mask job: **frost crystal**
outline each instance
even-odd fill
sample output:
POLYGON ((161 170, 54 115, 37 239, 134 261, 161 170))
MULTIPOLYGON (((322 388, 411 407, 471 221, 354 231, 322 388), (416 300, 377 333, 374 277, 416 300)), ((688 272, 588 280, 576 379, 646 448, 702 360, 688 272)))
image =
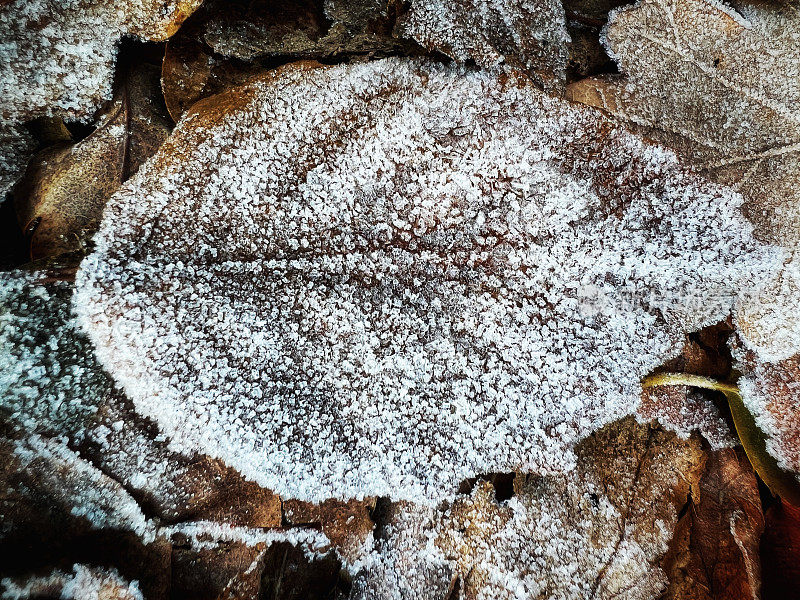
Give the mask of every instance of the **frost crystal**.
POLYGON ((145 415, 155 419, 177 448, 216 456, 279 495, 314 501, 375 495, 433 503, 451 494, 462 480, 483 472, 514 471, 553 473, 574 465, 573 444, 604 424, 636 411, 642 376, 679 352, 684 333, 726 318, 740 289, 749 289, 780 256, 756 243, 738 210, 742 197, 682 170, 673 154, 643 141, 595 112, 544 96, 520 77, 395 59, 329 68, 292 67, 198 104, 158 153, 108 203, 95 250, 78 272, 75 306, 100 360, 145 415))
POLYGON ((570 40, 566 29, 564 8, 560 2, 551 0, 413 0, 409 13, 399 22, 399 31, 430 48, 438 50, 461 62, 471 59, 481 66, 487 67, 503 63, 524 68, 535 76, 537 80, 547 88, 558 88, 565 81, 568 56, 567 44, 570 40))
POLYGON ((84 119, 90 117, 103 101, 110 99, 114 65, 118 42, 124 35, 135 35, 150 40, 161 40, 169 37, 202 0, 13 0, 0 5, 0 122, 18 122, 44 115, 53 115, 71 119, 84 119))

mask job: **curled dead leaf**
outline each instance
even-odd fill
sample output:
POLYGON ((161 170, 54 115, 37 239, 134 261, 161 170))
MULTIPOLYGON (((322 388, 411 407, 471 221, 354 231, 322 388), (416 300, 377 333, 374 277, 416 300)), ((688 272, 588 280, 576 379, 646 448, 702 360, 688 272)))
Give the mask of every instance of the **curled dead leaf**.
POLYGON ((669 584, 663 600, 751 600, 760 596, 761 576, 759 545, 764 524, 757 481, 749 462, 740 451, 728 448, 708 453, 703 475, 691 496, 676 527, 664 564, 669 584))
POLYGON ((114 100, 100 118, 97 128, 90 136, 73 145, 59 145, 42 151, 30 162, 26 175, 15 191, 15 202, 19 224, 30 239, 30 255, 33 260, 74 251, 84 251, 88 240, 97 228, 105 203, 123 181, 136 172, 141 163, 154 153, 170 132, 169 119, 159 106, 157 93, 159 82, 157 70, 141 65, 124 81, 114 100))

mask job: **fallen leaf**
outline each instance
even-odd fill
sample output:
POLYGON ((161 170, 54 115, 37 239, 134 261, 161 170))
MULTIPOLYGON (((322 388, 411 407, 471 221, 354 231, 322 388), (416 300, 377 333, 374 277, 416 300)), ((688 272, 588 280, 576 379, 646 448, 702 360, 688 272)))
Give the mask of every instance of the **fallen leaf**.
POLYGON ((669 585, 663 600, 750 600, 760 597, 761 584, 759 547, 764 521, 756 478, 746 457, 739 451, 730 448, 708 453, 704 472, 679 523, 663 566, 669 577, 669 585))
POLYGON ((48 0, 12 0, 0 10, 0 37, 3 41, 3 50, 0 54, 0 70, 4 75, 0 80, 0 120, 6 123, 17 123, 43 116, 57 116, 69 119, 88 119, 107 100, 111 99, 113 74, 118 42, 127 34, 153 41, 166 39, 176 31, 182 21, 200 4, 201 0, 144 0, 139 2, 91 0, 61 4, 56 11, 48 0))
MULTIPOLYGON (((722 392, 727 399, 739 439, 754 469, 773 493, 796 505, 800 505, 800 482, 793 471, 798 471, 792 459, 797 452, 796 438, 799 432, 795 426, 796 414, 793 409, 788 412, 789 427, 777 427, 763 418, 770 413, 752 403, 753 398, 758 398, 758 392, 753 390, 753 385, 745 376, 739 379, 739 385, 716 381, 706 377, 682 373, 660 373, 644 379, 643 388, 651 388, 665 386, 690 386, 722 392), (789 441, 789 458, 775 445, 789 441), (786 440, 787 431, 791 438, 786 440)), ((779 385, 787 382, 775 382, 779 385)), ((773 397, 767 390, 768 397, 773 397)))
POLYGON ((283 497, 315 502, 384 495, 434 504, 480 473, 521 470, 555 473, 574 465, 573 445, 604 424, 636 411, 642 376, 679 352, 685 333, 726 318, 738 294, 774 268, 775 254, 755 243, 737 209, 741 197, 681 169, 672 154, 648 144, 594 112, 542 94, 528 79, 419 61, 387 60, 331 67, 291 66, 195 105, 162 148, 108 203, 96 248, 78 273, 75 307, 100 361, 144 415, 153 419, 179 450, 211 455, 283 497))
POLYGON ((162 88, 167 109, 175 122, 199 99, 213 95, 245 82, 249 78, 265 69, 257 65, 224 59, 216 56, 202 40, 203 24, 202 13, 191 20, 174 36, 167 42, 162 67, 162 88))
POLYGON ((644 0, 614 12, 605 31, 605 46, 618 64, 623 75, 593 78, 572 84, 567 91, 570 98, 602 109, 641 128, 645 134, 677 150, 686 162, 718 182, 736 187, 746 199, 743 210, 754 225, 757 238, 784 246, 790 251, 785 270, 740 305, 735 322, 746 344, 768 362, 785 359, 800 351, 800 318, 795 299, 800 292, 800 257, 795 256, 800 244, 800 122, 800 6, 796 3, 774 4, 737 2, 737 10, 709 0, 693 0, 677 3, 670 0, 644 0))
POLYGON ((60 145, 43 151, 30 163, 26 174, 16 191, 15 202, 19 224, 29 237, 31 259, 37 259, 85 249, 99 222, 104 204, 123 181, 132 175, 146 159, 154 153, 170 132, 169 119, 159 105, 156 95, 160 87, 158 71, 143 64, 134 70, 121 86, 114 100, 101 117, 96 130, 86 138, 74 145, 60 145))
POLYGON ((561 91, 565 81, 569 37, 566 30, 564 10, 561 3, 553 0, 526 0, 522 1, 502 0, 495 2, 480 0, 413 0, 409 11, 397 23, 398 34, 413 38, 430 50, 437 50, 458 61, 474 60, 477 64, 486 67, 504 63, 530 73, 539 84, 550 90, 561 91))
POLYGON ((534 598, 655 598, 667 581, 659 566, 677 520, 678 509, 685 504, 691 489, 695 494, 706 457, 697 436, 685 442, 654 426, 636 424, 631 418, 602 428, 579 445, 576 469, 565 475, 546 477, 516 474, 514 496, 506 502, 497 502, 492 485, 480 481, 469 496, 462 497, 435 511, 414 505, 399 505, 387 528, 387 538, 376 541, 353 585, 358 598, 445 597, 429 593, 429 589, 457 591, 452 597, 475 599, 534 598))

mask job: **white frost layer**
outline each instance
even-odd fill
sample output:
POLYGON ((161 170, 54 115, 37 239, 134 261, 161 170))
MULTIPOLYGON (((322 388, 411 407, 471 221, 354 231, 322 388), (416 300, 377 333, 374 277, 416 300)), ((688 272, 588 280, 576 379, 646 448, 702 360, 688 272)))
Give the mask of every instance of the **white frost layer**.
POLYGON ((269 530, 234 526, 224 523, 209 521, 195 521, 167 527, 160 528, 159 534, 169 538, 177 533, 186 536, 194 549, 204 549, 215 548, 219 542, 236 542, 249 546, 264 544, 268 547, 276 543, 288 543, 301 549, 309 559, 314 559, 331 551, 331 543, 328 537, 320 531, 306 528, 294 528, 283 530, 269 530))
POLYGON ((11 424, 25 431, 58 435, 69 435, 80 441, 112 386, 93 356, 90 345, 75 327, 69 301, 72 285, 62 281, 47 281, 44 273, 13 271, 0 274, 0 414, 11 424))
POLYGON ((72 573, 66 573, 57 570, 46 576, 32 577, 23 584, 18 584, 9 579, 0 580, 3 589, 0 599, 5 600, 26 600, 31 598, 52 597, 56 594, 63 600, 144 600, 136 580, 130 583, 121 578, 116 570, 91 567, 80 564, 74 564, 72 573))
POLYGON ((572 444, 600 426, 636 411, 642 376, 679 352, 684 334, 727 317, 739 291, 754 287, 781 257, 756 243, 739 212, 741 196, 682 171, 672 153, 646 143, 594 112, 545 96, 516 79, 428 63, 392 60, 314 70, 297 68, 252 84, 236 110, 185 119, 159 154, 109 201, 95 250, 78 273, 75 306, 100 360, 144 414, 156 420, 178 448, 216 456, 279 495, 313 501, 379 495, 433 504, 451 494, 463 480, 479 473, 517 470, 550 473, 573 467, 572 444))

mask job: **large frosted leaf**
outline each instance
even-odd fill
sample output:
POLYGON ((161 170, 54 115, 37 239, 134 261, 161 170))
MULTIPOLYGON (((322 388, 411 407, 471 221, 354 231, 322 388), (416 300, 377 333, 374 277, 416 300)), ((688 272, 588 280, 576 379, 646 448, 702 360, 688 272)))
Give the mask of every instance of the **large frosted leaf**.
POLYGON ((75 305, 99 358, 144 414, 156 420, 177 448, 215 455, 280 495, 311 500, 382 495, 434 503, 475 473, 503 471, 554 472, 573 466, 572 444, 602 425, 636 410, 643 375, 680 351, 683 334, 726 317, 740 289, 750 289, 779 256, 755 243, 738 210, 741 196, 682 171, 672 153, 646 143, 595 112, 546 97, 521 78, 408 61, 388 60, 329 68, 291 67, 197 104, 158 153, 108 203, 95 250, 79 271, 75 305))

